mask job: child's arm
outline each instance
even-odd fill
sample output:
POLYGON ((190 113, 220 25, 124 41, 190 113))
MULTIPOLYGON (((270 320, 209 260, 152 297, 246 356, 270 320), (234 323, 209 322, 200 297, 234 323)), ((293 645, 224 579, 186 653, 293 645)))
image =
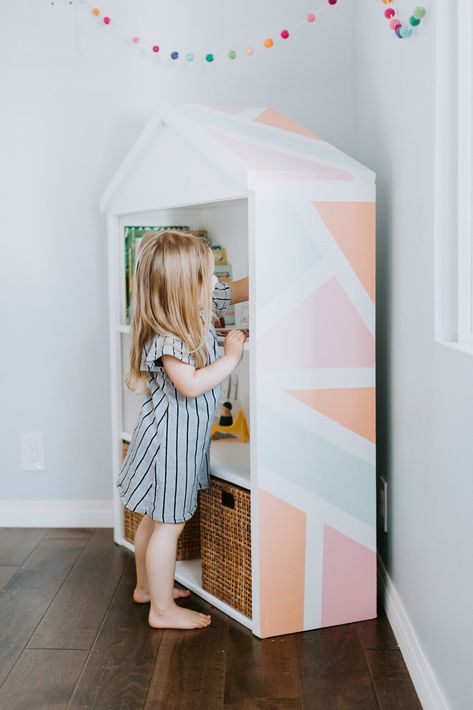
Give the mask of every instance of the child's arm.
POLYGON ((249 296, 248 295, 249 290, 248 281, 248 277, 245 277, 236 281, 230 282, 232 292, 232 296, 231 303, 235 304, 241 302, 248 301, 249 296))
POLYGON ((164 369, 180 394, 189 398, 194 398, 212 389, 219 384, 237 367, 243 356, 243 348, 246 337, 242 331, 234 330, 229 333, 224 342, 224 355, 208 366, 199 369, 185 363, 171 355, 161 355, 164 369))

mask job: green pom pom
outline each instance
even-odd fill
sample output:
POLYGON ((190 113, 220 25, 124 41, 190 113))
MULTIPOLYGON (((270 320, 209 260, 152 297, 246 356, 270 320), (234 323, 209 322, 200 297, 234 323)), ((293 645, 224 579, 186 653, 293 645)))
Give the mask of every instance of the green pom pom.
POLYGON ((417 18, 413 16, 412 15, 409 19, 409 21, 412 26, 416 26, 420 24, 420 19, 417 18))
POLYGON ((420 20, 425 17, 426 13, 425 7, 419 6, 417 7, 416 7, 413 13, 413 15, 415 18, 420 20))
POLYGON ((205 58, 207 62, 213 62, 214 60, 214 55, 210 53, 208 54, 207 54, 205 58))
POLYGON ((229 50, 228 57, 231 59, 235 59, 236 57, 236 51, 232 50, 230 52, 229 50))

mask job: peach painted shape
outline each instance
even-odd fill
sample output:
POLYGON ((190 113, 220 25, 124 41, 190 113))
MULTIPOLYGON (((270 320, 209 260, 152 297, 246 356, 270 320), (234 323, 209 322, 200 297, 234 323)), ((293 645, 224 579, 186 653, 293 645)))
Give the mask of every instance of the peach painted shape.
POLYGON ((375 344, 374 339, 339 283, 336 277, 332 277, 312 294, 299 304, 257 339, 257 367, 262 370, 351 367, 375 367, 375 344))
POLYGON ((248 167, 252 169, 266 171, 299 171, 313 173, 315 178, 319 173, 322 179, 340 180, 353 180, 352 174, 338 169, 284 153, 241 140, 226 136, 208 129, 208 134, 225 146, 248 167))
POLYGON ((308 406, 320 412, 326 416, 374 443, 376 442, 375 388, 325 388, 306 390, 289 390, 288 394, 308 406))
POLYGON ((324 529, 323 556, 322 610, 322 627, 376 618, 377 613, 376 600, 376 552, 325 524, 324 529))
POLYGON ((259 504, 259 527, 260 621, 260 635, 265 637, 295 632, 303 630, 304 622, 305 549, 306 545, 306 514, 263 489, 258 488, 259 504))
POLYGON ((289 118, 275 109, 270 107, 264 110, 255 120, 257 122, 268 125, 293 133, 308 137, 320 141, 321 138, 308 129, 305 128, 289 118))
POLYGON ((375 303, 375 270, 376 248, 375 202, 362 202, 316 201, 314 205, 365 288, 371 300, 375 303))

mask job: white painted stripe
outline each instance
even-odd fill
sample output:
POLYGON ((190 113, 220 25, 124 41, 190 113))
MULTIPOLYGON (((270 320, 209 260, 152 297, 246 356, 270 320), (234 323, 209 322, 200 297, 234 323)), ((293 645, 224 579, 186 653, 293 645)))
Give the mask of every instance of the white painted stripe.
POLYGON ((323 220, 313 205, 303 200, 296 200, 291 202, 293 208, 307 228, 309 234, 314 236, 314 242, 330 263, 332 269, 351 302, 372 335, 375 336, 375 305, 365 290, 364 286, 323 220))
POLYGON ((275 389, 275 385, 267 387, 267 382, 258 381, 258 399, 267 406, 295 424, 299 427, 314 433, 335 445, 337 447, 373 466, 376 464, 376 445, 362 436, 297 400, 282 390, 275 389))
POLYGON ((258 199, 271 200, 302 200, 310 202, 320 201, 347 202, 375 202, 375 183, 359 181, 312 180, 275 178, 265 175, 255 175, 252 187, 258 191, 258 199))
POLYGON ((307 298, 331 278, 335 275, 333 267, 328 260, 322 260, 309 270, 302 274, 299 278, 284 289, 270 302, 256 309, 256 330, 259 336, 267 331, 287 315, 292 312, 307 298))
MULTIPOLYGON (((258 469, 258 475, 260 486, 273 495, 278 497, 287 503, 314 517, 321 525, 326 524, 371 550, 376 551, 376 529, 368 525, 362 521, 316 495, 312 492, 260 465, 258 469)), ((317 584, 321 584, 319 579, 317 584)))
POLYGON ((262 384, 266 388, 285 390, 292 389, 340 388, 359 387, 376 387, 376 372, 375 368, 319 368, 303 370, 298 369, 272 370, 258 370, 258 384, 262 384))
POLYGON ((314 515, 307 513, 306 548, 304 595, 304 630, 309 630, 321 627, 322 611, 322 590, 323 568, 323 523, 314 515))

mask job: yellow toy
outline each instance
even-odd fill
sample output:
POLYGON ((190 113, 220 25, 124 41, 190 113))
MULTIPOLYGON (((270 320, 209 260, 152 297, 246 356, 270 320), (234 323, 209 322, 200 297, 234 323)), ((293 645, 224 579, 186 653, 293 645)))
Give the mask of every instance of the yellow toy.
POLYGON ((211 429, 211 437, 213 437, 215 433, 231 434, 236 436, 243 442, 245 443, 249 441, 249 429, 245 415, 242 409, 240 409, 235 416, 232 424, 228 425, 222 425, 216 420, 211 429))

